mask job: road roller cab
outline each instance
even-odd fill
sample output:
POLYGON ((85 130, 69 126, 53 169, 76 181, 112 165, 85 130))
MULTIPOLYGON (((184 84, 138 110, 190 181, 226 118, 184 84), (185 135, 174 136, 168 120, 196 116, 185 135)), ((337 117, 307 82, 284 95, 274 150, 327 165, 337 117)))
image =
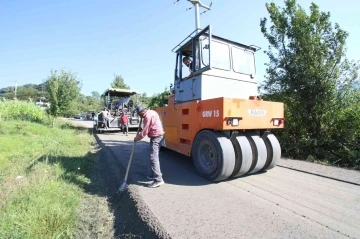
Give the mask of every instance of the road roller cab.
MULTIPOLYGON (((176 46, 173 50, 176 54, 176 61, 172 94, 169 98, 167 105, 155 109, 159 114, 163 123, 165 134, 164 147, 192 157, 197 172, 202 176, 212 181, 218 181, 266 170, 273 168, 281 156, 281 148, 276 138, 269 130, 284 128, 284 105, 280 102, 263 101, 258 96, 258 88, 256 76, 255 53, 260 47, 238 43, 212 34, 211 25, 201 30, 197 29, 176 46), (185 65, 183 61, 184 57, 190 57, 192 65, 185 65), (193 71, 189 78, 189 70, 193 71)), ((199 1, 192 1, 196 7, 199 1)))

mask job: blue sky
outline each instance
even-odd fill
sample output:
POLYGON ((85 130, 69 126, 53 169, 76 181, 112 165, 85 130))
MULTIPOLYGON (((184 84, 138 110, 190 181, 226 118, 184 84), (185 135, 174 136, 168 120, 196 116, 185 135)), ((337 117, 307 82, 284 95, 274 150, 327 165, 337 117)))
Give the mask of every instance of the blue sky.
MULTIPOLYGON (((175 54, 170 50, 195 29, 194 10, 185 11, 192 5, 185 0, 181 0, 174 5, 175 0, 119 0, 97 1, 93 0, 59 1, 40 1, 0 0, 0 88, 14 85, 16 80, 21 85, 30 83, 39 84, 49 75, 51 69, 65 69, 74 71, 82 82, 82 93, 88 95, 93 91, 101 93, 110 85, 114 74, 122 75, 131 88, 149 95, 162 92, 173 80, 175 54)), ((213 0, 212 10, 201 15, 201 28, 211 24, 214 34, 242 43, 260 46, 262 50, 256 53, 257 75, 259 81, 264 80, 265 68, 264 63, 269 61, 263 50, 268 48, 268 43, 260 31, 260 18, 268 16, 265 6, 266 0, 243 1, 237 0, 213 0)), ((350 35, 347 41, 349 58, 359 60, 360 50, 360 27, 359 16, 360 2, 355 0, 316 0, 315 3, 319 5, 321 11, 330 11, 332 23, 338 22, 350 35)), ((310 6, 311 0, 298 0, 299 4, 306 9, 310 6)), ((276 4, 283 6, 283 0, 274 0, 276 4)), ((206 5, 212 0, 203 0, 206 5)))

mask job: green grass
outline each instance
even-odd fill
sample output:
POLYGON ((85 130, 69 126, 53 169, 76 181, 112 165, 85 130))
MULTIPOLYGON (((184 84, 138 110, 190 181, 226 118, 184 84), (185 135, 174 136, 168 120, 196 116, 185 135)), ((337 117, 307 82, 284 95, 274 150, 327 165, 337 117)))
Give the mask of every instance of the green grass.
POLYGON ((31 102, 27 102, 14 100, 15 101, 0 101, 0 120, 8 120, 13 119, 18 120, 22 120, 34 122, 44 122, 48 119, 47 118, 45 111, 31 102))
POLYGON ((77 129, 58 119, 56 128, 51 128, 45 117, 40 120, 35 111, 35 120, 31 120, 32 115, 26 119, 34 122, 14 120, 7 116, 5 121, 0 121, 0 238, 71 238, 74 228, 74 223, 77 219, 76 211, 79 202, 85 192, 84 187, 91 182, 87 176, 94 158, 91 146, 94 140, 86 129, 77 129), (33 123, 37 121, 44 123, 33 123))

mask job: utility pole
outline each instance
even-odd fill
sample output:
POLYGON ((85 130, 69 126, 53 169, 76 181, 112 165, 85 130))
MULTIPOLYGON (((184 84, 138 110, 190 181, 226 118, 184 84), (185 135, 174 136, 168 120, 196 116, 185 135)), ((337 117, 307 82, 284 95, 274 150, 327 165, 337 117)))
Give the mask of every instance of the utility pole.
MULTIPOLYGON (((200 0, 187 0, 195 6, 195 26, 197 34, 199 31, 200 33, 200 15, 199 11, 200 7, 202 7, 208 10, 211 10, 212 3, 211 2, 209 6, 207 6, 200 2, 200 0)), ((205 11, 200 14, 207 12, 205 11)), ((189 9, 191 9, 190 7, 189 9)))
POLYGON ((14 97, 16 100, 17 92, 17 85, 18 81, 12 81, 15 82, 15 90, 14 94, 15 92, 15 97, 14 97))

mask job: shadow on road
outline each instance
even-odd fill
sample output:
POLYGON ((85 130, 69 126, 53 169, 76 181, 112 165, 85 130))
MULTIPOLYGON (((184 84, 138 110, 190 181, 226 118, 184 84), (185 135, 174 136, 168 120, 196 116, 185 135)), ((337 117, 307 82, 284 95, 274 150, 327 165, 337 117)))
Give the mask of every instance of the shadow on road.
MULTIPOLYGON (((213 183, 201 177, 197 174, 193 164, 191 158, 168 149, 160 151, 160 165, 164 180, 166 184, 192 186, 207 185, 213 183)), ((130 167, 129 175, 131 175, 131 183, 141 186, 147 187, 150 182, 147 178, 147 175, 151 175, 151 169, 149 157, 149 142, 143 141, 139 141, 136 145, 131 166, 130 167)), ((114 157, 118 160, 122 162, 124 168, 127 167, 133 146, 133 142, 125 140, 132 140, 135 135, 129 135, 127 139, 121 140, 121 137, 127 137, 119 135, 119 140, 109 139, 97 141, 102 148, 107 147, 114 153, 114 157)))
MULTIPOLYGON (((168 149, 164 149, 163 151, 160 151, 160 164, 164 180, 167 184, 191 186, 198 186, 212 184, 218 184, 205 179, 197 174, 196 170, 191 158, 184 155, 168 149)), ((130 174, 135 181, 131 182, 137 185, 146 186, 148 185, 146 176, 151 174, 149 156, 149 142, 143 141, 139 141, 136 146, 131 167, 130 168, 130 174)), ((126 167, 133 147, 133 143, 126 140, 132 140, 135 135, 122 136, 120 132, 118 139, 107 139, 97 140, 102 147, 109 147, 114 152, 114 156, 122 162, 125 168, 126 167)), ((266 173, 267 171, 259 172, 245 175, 240 177, 243 178, 266 173)), ((222 181, 229 182, 238 178, 232 178, 222 181)))

